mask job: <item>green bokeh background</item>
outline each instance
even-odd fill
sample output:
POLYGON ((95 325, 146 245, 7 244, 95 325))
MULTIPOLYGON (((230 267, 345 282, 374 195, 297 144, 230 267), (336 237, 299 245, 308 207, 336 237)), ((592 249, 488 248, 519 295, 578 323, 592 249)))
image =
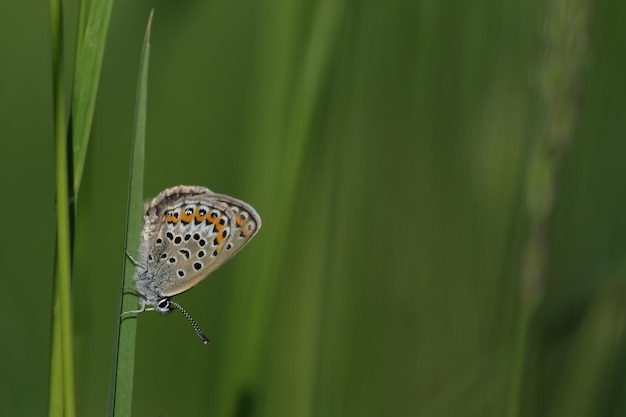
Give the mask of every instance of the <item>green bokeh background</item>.
MULTIPOLYGON (((249 201, 263 217, 263 230, 245 250, 195 289, 178 297, 214 343, 203 347, 182 315, 140 315, 133 408, 135 416, 504 416, 509 405, 517 355, 525 245, 530 231, 526 200, 531 152, 545 124, 539 86, 545 51, 546 1, 236 1, 188 1, 116 1, 111 18, 91 142, 78 206, 73 284, 78 416, 105 415, 123 250, 129 155, 141 43, 150 8, 154 7, 148 112, 145 198, 176 184, 202 185, 249 201)), ((578 111, 571 140, 557 173, 554 210, 545 226, 547 263, 542 295, 529 325, 524 354, 519 416, 617 416, 626 413, 626 352, 623 338, 626 315, 626 139, 626 58, 625 2, 591 1, 587 52, 575 90, 578 111)), ((3 314, 0 324, 0 416, 37 416, 46 415, 53 257, 55 236, 50 34, 47 4, 4 1, 0 6, 0 165, 4 231, 1 246, 3 314)), ((76 4, 67 3, 68 65, 70 69, 76 4)))

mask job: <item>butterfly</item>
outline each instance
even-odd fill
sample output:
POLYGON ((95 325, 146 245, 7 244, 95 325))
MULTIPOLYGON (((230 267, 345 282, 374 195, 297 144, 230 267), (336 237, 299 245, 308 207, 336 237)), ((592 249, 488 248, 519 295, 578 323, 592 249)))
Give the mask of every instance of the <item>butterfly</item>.
POLYGON ((198 186, 185 186, 181 185, 164 190, 145 206, 143 229, 141 235, 138 260, 127 254, 136 267, 134 277, 135 289, 139 296, 140 308, 123 314, 154 310, 165 315, 176 309, 186 317, 204 344, 210 343, 191 316, 177 303, 170 298, 192 288, 239 252, 258 232, 261 226, 261 218, 254 208, 243 201, 227 195, 215 193, 207 188, 198 186))

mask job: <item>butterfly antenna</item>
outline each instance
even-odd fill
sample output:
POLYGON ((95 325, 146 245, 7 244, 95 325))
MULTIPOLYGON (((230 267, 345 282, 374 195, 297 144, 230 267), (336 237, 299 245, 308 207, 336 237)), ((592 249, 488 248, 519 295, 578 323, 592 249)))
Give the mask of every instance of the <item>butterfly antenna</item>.
POLYGON ((181 312, 185 316, 192 326, 197 334, 204 344, 210 343, 209 339, 206 337, 198 325, 195 321, 185 309, 177 303, 173 301, 169 300, 169 304, 173 306, 181 312))

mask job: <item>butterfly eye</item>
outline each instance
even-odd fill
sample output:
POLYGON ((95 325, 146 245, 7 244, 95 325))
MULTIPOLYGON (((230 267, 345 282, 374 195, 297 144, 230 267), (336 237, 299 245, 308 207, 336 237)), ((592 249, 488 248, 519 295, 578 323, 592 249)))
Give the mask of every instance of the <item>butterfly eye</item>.
POLYGON ((172 310, 171 311, 170 299, 168 298, 161 298, 155 306, 155 310, 160 313, 164 315, 165 315, 169 314, 172 310))
POLYGON ((166 298, 162 298, 164 299, 159 300, 157 304, 155 309, 159 312, 162 313, 166 313, 170 311, 170 300, 166 298))

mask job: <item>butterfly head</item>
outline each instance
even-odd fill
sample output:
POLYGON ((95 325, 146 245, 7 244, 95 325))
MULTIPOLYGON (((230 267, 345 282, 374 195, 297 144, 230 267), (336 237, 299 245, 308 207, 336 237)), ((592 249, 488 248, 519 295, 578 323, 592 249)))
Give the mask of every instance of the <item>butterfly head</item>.
POLYGON ((157 301, 154 305, 155 310, 163 315, 167 315, 173 311, 171 307, 171 302, 170 298, 161 298, 161 299, 157 301))

